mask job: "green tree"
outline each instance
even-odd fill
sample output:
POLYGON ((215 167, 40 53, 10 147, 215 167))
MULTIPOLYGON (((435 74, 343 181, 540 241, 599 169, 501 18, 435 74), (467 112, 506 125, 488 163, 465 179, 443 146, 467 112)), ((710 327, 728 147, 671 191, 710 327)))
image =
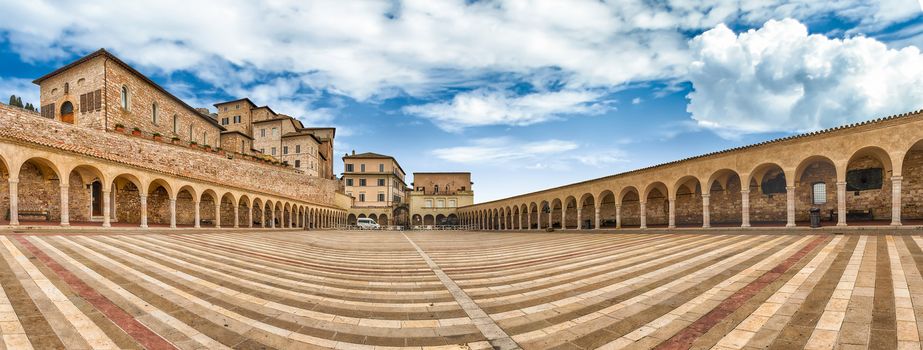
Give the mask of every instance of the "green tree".
POLYGON ((27 103, 25 107, 25 109, 31 111, 35 111, 35 110, 34 106, 30 103, 27 103))
POLYGON ((11 94, 8 105, 15 106, 16 100, 16 96, 11 94))
POLYGON ((16 96, 16 106, 21 108, 24 107, 21 97, 16 96))

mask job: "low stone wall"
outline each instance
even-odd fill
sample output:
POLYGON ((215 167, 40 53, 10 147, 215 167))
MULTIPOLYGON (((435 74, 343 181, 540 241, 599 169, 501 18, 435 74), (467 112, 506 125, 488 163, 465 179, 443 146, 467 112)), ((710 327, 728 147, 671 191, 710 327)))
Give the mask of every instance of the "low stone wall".
POLYGON ((153 172, 188 178, 194 180, 236 187, 243 190, 275 195, 327 206, 336 206, 344 201, 336 195, 337 184, 335 180, 305 177, 291 169, 239 159, 229 159, 220 155, 111 132, 103 132, 43 118, 38 114, 0 103, 0 141, 47 147, 67 152, 128 165, 153 172))

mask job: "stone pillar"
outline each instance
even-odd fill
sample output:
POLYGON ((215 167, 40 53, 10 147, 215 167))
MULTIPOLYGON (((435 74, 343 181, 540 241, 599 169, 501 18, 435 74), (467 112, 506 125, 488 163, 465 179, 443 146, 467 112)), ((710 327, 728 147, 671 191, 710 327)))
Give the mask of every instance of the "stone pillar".
POLYGON ((65 227, 70 226, 69 221, 69 183, 60 183, 60 203, 61 213, 60 222, 60 226, 65 227))
POLYGON ((527 230, 531 230, 531 212, 529 212, 529 214, 527 216, 527 230))
POLYGON ((641 229, 645 229, 647 228, 646 221, 646 202, 642 201, 640 203, 640 227, 641 229))
POLYGON ((600 228, 600 210, 599 205, 596 205, 595 208, 595 219, 594 224, 595 224, 594 228, 595 230, 599 230, 600 228))
POLYGON ((582 208, 578 206, 576 210, 577 212, 577 230, 579 230, 583 229, 582 222, 582 208))
POLYGON ((18 179, 11 178, 8 180, 9 186, 9 192, 10 220, 10 225, 13 226, 19 225, 18 214, 18 179))
POLYGON ((200 202, 198 201, 193 201, 194 205, 194 228, 199 228, 201 227, 200 222, 200 202))
POLYGON ((675 198, 671 198, 668 203, 669 209, 669 219, 668 228, 672 229, 676 227, 675 222, 675 198))
POLYGON ((561 222, 561 226, 562 230, 568 229, 566 227, 566 204, 562 204, 561 222))
POLYGON ((102 227, 111 227, 111 191, 106 189, 102 189, 103 209, 103 222, 102 227))
POLYGON ((221 228, 221 199, 220 199, 216 201, 215 206, 215 217, 214 222, 215 228, 221 228))
POLYGON ((549 211, 548 216, 548 223, 549 227, 552 227, 553 225, 552 215, 552 211, 549 211))
POLYGON ((140 217, 141 217, 140 227, 143 228, 148 228, 148 224, 147 203, 147 195, 141 195, 139 196, 140 200, 140 207, 141 213, 140 217))
POLYGON ((541 210, 538 210, 537 213, 537 229, 540 230, 542 229, 541 218, 541 210))
POLYGON ((846 205, 846 184, 848 184, 845 181, 841 182, 836 182, 837 194, 837 226, 847 226, 846 217, 847 210, 846 205))
POLYGON ((233 227, 235 228, 239 228, 239 204, 234 206, 234 223, 233 227))
POLYGON ((741 215, 742 221, 741 227, 750 227, 749 212, 749 206, 750 208, 749 200, 750 194, 749 190, 741 190, 741 201, 742 211, 741 215))
POLYGON ((891 226, 898 226, 902 225, 901 218, 901 208, 902 176, 891 176, 892 184, 892 219, 891 226))
POLYGON ((269 218, 270 224, 270 228, 275 228, 275 214, 274 207, 270 212, 270 216, 269 218))
POLYGON ((702 193, 703 209, 703 228, 710 228, 710 193, 702 193))
POLYGON ((787 222, 786 227, 796 227, 795 220, 795 186, 786 186, 787 193, 787 222))
POLYGON ((175 198, 171 198, 169 199, 170 211, 170 228, 176 228, 176 200, 175 198))
POLYGON ((621 228, 621 204, 617 204, 615 205, 616 211, 616 228, 619 229, 621 228))

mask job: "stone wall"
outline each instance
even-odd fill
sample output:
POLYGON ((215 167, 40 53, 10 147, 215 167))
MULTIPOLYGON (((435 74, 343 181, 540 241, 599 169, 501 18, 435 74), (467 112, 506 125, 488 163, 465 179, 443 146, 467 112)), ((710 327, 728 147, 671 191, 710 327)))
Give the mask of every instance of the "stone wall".
POLYGON ((37 114, 0 104, 0 140, 8 140, 38 147, 47 147, 128 165, 153 172, 183 177, 199 181, 230 186, 253 192, 277 195, 320 205, 335 205, 337 184, 334 180, 307 177, 290 169, 237 159, 229 159, 219 155, 110 132, 102 132, 42 118, 37 114))

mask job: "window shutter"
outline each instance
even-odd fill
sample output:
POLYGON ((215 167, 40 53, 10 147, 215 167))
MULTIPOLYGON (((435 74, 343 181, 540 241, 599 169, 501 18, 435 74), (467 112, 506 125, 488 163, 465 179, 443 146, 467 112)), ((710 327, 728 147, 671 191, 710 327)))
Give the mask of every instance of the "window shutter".
POLYGON ((93 110, 94 102, 94 96, 93 92, 90 92, 86 94, 87 96, 86 101, 87 99, 87 105, 86 110, 87 112, 91 112, 93 110))
POLYGON ((81 94, 80 97, 80 107, 79 109, 81 114, 85 113, 87 110, 87 94, 81 94))
POLYGON ((95 99, 94 97, 95 103, 95 107, 96 111, 102 110, 101 109, 101 103, 102 99, 101 94, 101 89, 99 89, 95 91, 95 99))

